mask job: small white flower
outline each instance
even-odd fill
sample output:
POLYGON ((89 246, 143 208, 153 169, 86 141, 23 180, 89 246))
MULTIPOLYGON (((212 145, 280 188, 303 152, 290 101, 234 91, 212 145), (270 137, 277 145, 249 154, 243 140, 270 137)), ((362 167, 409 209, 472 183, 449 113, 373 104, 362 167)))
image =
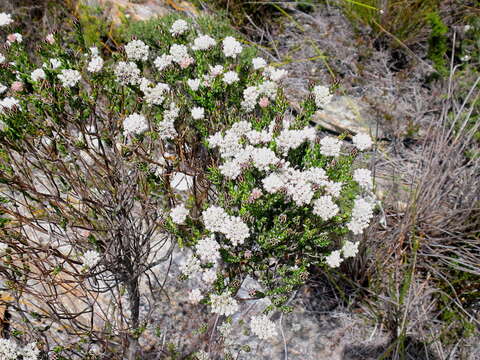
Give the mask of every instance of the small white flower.
POLYGON ((219 252, 220 246, 216 240, 214 235, 209 236, 209 237, 199 240, 195 246, 196 252, 200 259, 205 262, 216 262, 219 257, 220 259, 220 254, 219 252))
POLYGON ((147 85, 143 88, 143 91, 145 95, 145 100, 147 104, 154 105, 160 105, 164 103, 166 93, 170 90, 170 87, 166 84, 162 83, 158 83, 153 87, 151 87, 147 85))
POLYGON ((193 289, 189 292, 189 296, 188 298, 189 302, 193 304, 197 304, 202 300, 203 296, 200 290, 201 289, 195 288, 197 289, 193 289))
POLYGON ((183 275, 188 276, 193 275, 191 274, 197 273, 201 271, 201 264, 198 258, 197 258, 192 254, 190 254, 180 266, 180 270, 183 275))
POLYGON ((144 61, 148 60, 149 50, 149 46, 144 43, 143 41, 139 40, 134 40, 129 42, 129 43, 125 45, 125 51, 127 55, 128 59, 136 61, 144 61))
POLYGON ((341 146, 341 142, 339 139, 327 136, 323 138, 320 142, 321 148, 320 147, 320 152, 322 155, 327 156, 338 157, 340 154, 341 146))
POLYGON ((284 69, 274 69, 274 70, 270 72, 269 76, 272 81, 276 82, 280 81, 285 78, 288 74, 288 71, 284 69))
POLYGON ((96 73, 102 70, 104 64, 104 60, 100 57, 98 56, 96 56, 92 58, 87 67, 87 71, 91 72, 92 73, 96 73))
POLYGON ((236 58, 238 54, 240 54, 243 48, 242 47, 241 43, 239 42, 234 38, 230 36, 227 36, 223 41, 223 52, 226 57, 236 58))
POLYGON ((212 67, 210 64, 210 72, 211 76, 215 77, 221 74, 222 73, 224 69, 222 65, 216 65, 212 67))
POLYGON ((147 119, 142 115, 134 113, 135 114, 130 115, 126 117, 123 123, 124 135, 127 136, 131 134, 140 134, 148 130, 149 128, 147 119))
POLYGON ((31 77, 32 81, 36 82, 40 80, 42 80, 46 78, 46 74, 44 70, 40 68, 35 70, 31 73, 31 77))
POLYGON ((372 147, 372 141, 371 137, 367 134, 363 133, 359 133, 354 136, 353 135, 352 141, 354 145, 358 150, 363 151, 368 149, 372 147))
POLYGON ((267 65, 266 61, 262 58, 261 57, 257 57, 252 59, 252 63, 255 70, 257 70, 263 68, 267 65))
POLYGON ((92 57, 98 57, 99 55, 99 49, 96 47, 90 47, 89 49, 91 53, 92 57))
POLYGON ((19 350, 16 343, 9 339, 0 338, 0 358, 3 360, 17 360, 19 353, 18 355, 18 350, 19 350))
POLYGON ((274 322, 269 319, 266 315, 262 315, 258 316, 251 317, 250 326, 253 334, 254 334, 263 340, 267 340, 275 338, 277 335, 277 331, 274 322))
POLYGON ((209 269, 205 270, 202 276, 202 282, 203 280, 206 284, 210 284, 209 285, 214 283, 217 277, 216 271, 212 268, 213 269, 209 269))
POLYGON ((83 265, 85 268, 91 268, 95 266, 100 262, 101 256, 98 252, 93 250, 90 250, 86 252, 82 255, 83 265))
POLYGON ((50 64, 52 68, 52 69, 56 69, 60 67, 62 64, 60 60, 55 58, 51 58, 53 59, 50 59, 50 64))
POLYGON ((329 88, 325 86, 319 85, 318 85, 314 87, 313 92, 315 100, 316 106, 319 107, 323 107, 329 103, 333 97, 333 96, 330 92, 329 88))
POLYGON ((346 258, 354 257, 356 256, 358 252, 359 242, 353 243, 355 242, 346 241, 342 248, 343 257, 346 258))
POLYGON ((204 118, 204 109, 201 107, 194 107, 193 109, 192 107, 191 114, 192 118, 196 120, 199 120, 204 118))
POLYGON ((185 206, 184 204, 181 204, 171 209, 170 217, 171 215, 172 221, 176 224, 184 224, 187 217, 189 213, 189 211, 185 206))
POLYGON ((176 20, 172 25, 170 31, 170 33, 174 36, 182 35, 184 33, 188 30, 188 24, 185 20, 179 19, 180 20, 176 20))
POLYGON ((6 110, 10 110, 14 108, 15 107, 19 108, 19 100, 16 99, 12 97, 5 97, 5 98, 0 100, 0 114, 1 114, 6 110))
POLYGON ((340 256, 340 250, 334 250, 330 255, 326 257, 326 262, 330 267, 334 268, 339 267, 342 261, 343 261, 340 256))
POLYGON ((332 218, 337 215, 339 211, 339 207, 334 203, 332 197, 327 195, 321 197, 313 202, 314 207, 313 209, 313 213, 318 216, 322 218, 322 220, 326 221, 332 218))
POLYGON ((158 71, 162 71, 166 68, 171 65, 173 61, 173 57, 172 55, 164 54, 155 59, 154 61, 154 65, 155 65, 158 71))
POLYGON ((211 37, 207 35, 201 35, 194 40, 194 44, 192 45, 192 49, 195 50, 207 50, 216 45, 216 41, 211 37))
POLYGON ((120 61, 116 66, 114 70, 115 75, 119 84, 124 85, 136 85, 140 83, 140 70, 137 65, 133 62, 126 62, 120 61))
POLYGON ((0 257, 4 255, 5 255, 7 248, 8 250, 8 245, 4 243, 1 243, 0 241, 0 257))
POLYGON ((467 61, 471 60, 471 56, 467 54, 463 56, 459 59, 464 62, 469 62, 467 61))
POLYGON ((227 316, 233 315, 234 313, 238 311, 239 307, 237 302, 232 296, 231 298, 231 293, 227 291, 221 294, 222 295, 212 294, 210 295, 211 307, 212 307, 211 312, 217 314, 227 316))
POLYGON ((81 79, 81 75, 79 71, 75 70, 67 69, 65 69, 61 71, 61 72, 58 76, 59 79, 64 87, 72 87, 76 86, 81 79))
POLYGON ((6 59, 4 55, 2 54, 0 54, 0 64, 4 63, 6 59))
POLYGON ((35 342, 27 344, 20 352, 19 350, 20 355, 23 356, 23 360, 38 360, 40 355, 40 351, 37 346, 35 342))
POLYGON ((188 85, 192 91, 197 91, 199 88, 201 82, 200 79, 188 79, 187 82, 188 85))
POLYGON ((367 190, 367 191, 372 189, 373 187, 373 183, 372 178, 371 171, 367 169, 356 169, 354 172, 353 176, 353 180, 357 182, 363 189, 367 190))
POLYGON ((8 88, 8 87, 0 83, 0 94, 2 94, 6 92, 8 88))
POLYGON ((11 24, 13 21, 12 17, 11 19, 11 14, 8 14, 4 12, 3 12, 1 13, 0 14, 0 27, 6 26, 11 24))
POLYGON ((239 78, 237 73, 233 71, 227 71, 223 76, 223 80, 226 84, 230 85, 235 82, 239 81, 239 78))

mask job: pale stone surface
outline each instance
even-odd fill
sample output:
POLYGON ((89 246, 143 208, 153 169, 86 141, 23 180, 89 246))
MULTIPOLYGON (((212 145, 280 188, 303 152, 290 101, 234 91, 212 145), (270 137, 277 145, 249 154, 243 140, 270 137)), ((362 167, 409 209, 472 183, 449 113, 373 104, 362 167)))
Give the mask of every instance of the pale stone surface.
POLYGON ((192 4, 186 1, 180 0, 143 0, 139 1, 117 0, 81 0, 81 3, 89 6, 105 8, 112 20, 116 23, 120 23, 120 14, 123 12, 134 20, 147 20, 151 18, 164 16, 175 11, 181 11, 196 15, 198 12, 192 4))
POLYGON ((355 134, 360 132, 370 134, 377 138, 384 137, 379 128, 379 132, 376 136, 377 131, 377 127, 374 119, 369 115, 365 106, 360 99, 348 96, 335 96, 329 104, 325 105, 323 109, 318 110, 313 116, 312 121, 317 124, 330 131, 338 133, 350 132, 355 134))

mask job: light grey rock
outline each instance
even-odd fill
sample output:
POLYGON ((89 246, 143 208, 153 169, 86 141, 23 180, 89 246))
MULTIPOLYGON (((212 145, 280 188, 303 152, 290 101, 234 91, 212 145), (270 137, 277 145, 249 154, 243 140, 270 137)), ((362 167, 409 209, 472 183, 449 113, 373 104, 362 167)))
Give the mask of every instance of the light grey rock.
POLYGON ((335 96, 329 104, 325 105, 323 109, 318 110, 314 115, 312 119, 313 122, 332 132, 341 133, 347 132, 356 134, 357 133, 365 133, 373 135, 373 137, 380 138, 384 135, 379 127, 378 130, 374 119, 369 114, 365 105, 362 103, 360 99, 348 96, 335 96))

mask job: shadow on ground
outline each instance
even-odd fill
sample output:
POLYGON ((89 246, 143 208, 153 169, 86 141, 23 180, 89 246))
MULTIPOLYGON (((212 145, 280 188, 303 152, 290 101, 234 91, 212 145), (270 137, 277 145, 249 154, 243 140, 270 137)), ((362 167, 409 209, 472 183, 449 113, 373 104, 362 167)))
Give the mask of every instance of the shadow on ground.
MULTIPOLYGON (((394 358, 393 355, 395 352, 396 345, 394 341, 393 343, 378 346, 372 345, 349 345, 345 346, 341 359, 344 360, 376 360, 380 359, 389 360, 394 358)), ((428 349, 427 345, 412 338, 408 337, 405 341, 403 351, 401 351, 402 359, 409 360, 439 360, 437 356, 428 349)))

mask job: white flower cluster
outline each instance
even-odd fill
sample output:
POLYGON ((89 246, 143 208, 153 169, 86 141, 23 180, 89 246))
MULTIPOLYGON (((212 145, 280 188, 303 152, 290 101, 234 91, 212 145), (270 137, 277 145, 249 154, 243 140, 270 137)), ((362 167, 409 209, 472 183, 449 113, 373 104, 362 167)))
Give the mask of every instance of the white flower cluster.
POLYGON ((7 249, 8 249, 8 245, 4 243, 0 243, 0 257, 4 255, 5 254, 7 249))
POLYGON ((355 146, 358 150, 363 151, 368 149, 372 147, 372 141, 371 137, 367 134, 361 133, 357 133, 352 139, 352 141, 355 146))
POLYGON ((13 21, 12 17, 11 19, 11 14, 8 14, 4 12, 3 12, 1 13, 0 14, 0 27, 6 26, 11 24, 13 21))
POLYGON ((179 19, 180 20, 176 20, 172 25, 170 29, 170 33, 174 36, 182 35, 184 33, 188 30, 188 24, 185 20, 179 19))
POLYGON ((372 190, 373 186, 371 171, 367 169, 356 169, 353 174, 353 180, 357 182, 361 188, 368 191, 372 190))
POLYGON ((22 348, 17 345, 13 340, 9 339, 0 338, 0 359, 5 360, 16 360, 21 357, 24 360, 37 360, 40 355, 40 351, 37 347, 35 342, 28 344, 22 348))
POLYGON ((212 306, 211 312, 217 314, 227 316, 232 315, 239 310, 239 306, 236 300, 232 297, 230 292, 227 291, 219 295, 215 294, 210 294, 211 308, 212 306))
POLYGON ((170 108, 163 113, 163 120, 158 126, 158 130, 160 134, 160 139, 169 139, 177 137, 177 132, 175 128, 174 123, 175 119, 179 116, 180 109, 177 107, 175 103, 171 103, 170 108))
POLYGON ((190 290, 188 298, 190 303, 194 304, 198 304, 203 298, 203 296, 200 289, 197 288, 190 290))
POLYGON ((140 70, 137 65, 133 62, 125 62, 121 61, 115 66, 114 73, 117 78, 117 81, 122 85, 135 85, 139 84, 140 80, 140 70))
POLYGON ((241 43, 237 41, 234 37, 228 36, 223 41, 223 52, 226 57, 230 57, 235 59, 242 51, 242 47, 241 43))
POLYGON ((187 82, 187 84, 192 91, 197 91, 201 83, 201 80, 199 79, 188 79, 187 82))
POLYGON ((237 73, 233 71, 227 71, 223 76, 223 80, 226 84, 230 85, 234 83, 239 81, 239 77, 237 73))
POLYGON ((201 260, 205 262, 216 262, 219 257, 220 259, 220 254, 219 252, 220 246, 216 240, 214 235, 209 236, 209 237, 202 239, 195 245, 196 253, 201 260))
POLYGON ((274 82, 278 82, 282 80, 288 75, 288 71, 284 69, 276 69, 271 66, 267 66, 269 67, 266 67, 263 73, 264 76, 268 78, 274 82))
POLYGON ((216 232, 224 234, 226 238, 230 240, 234 246, 244 243, 245 239, 250 236, 250 231, 247 225, 238 217, 228 215, 223 208, 216 206, 210 206, 209 208, 203 211, 202 216, 206 229, 212 232, 216 232))
POLYGON ((46 74, 44 70, 40 68, 35 70, 31 73, 31 77, 32 81, 37 82, 40 80, 44 80, 46 78, 46 74))
POLYGON ((252 59, 252 64, 255 70, 258 70, 263 68, 267 66, 267 65, 266 61, 262 58, 261 57, 257 57, 252 59))
POLYGON ((353 243, 355 242, 346 241, 342 248, 343 257, 346 258, 354 257, 357 255, 358 251, 359 242, 353 243))
POLYGON ((243 94, 243 100, 241 104, 242 108, 247 112, 252 111, 259 102, 259 99, 263 94, 266 99, 275 100, 277 94, 278 86, 274 81, 267 80, 257 86, 251 86, 244 89, 243 94))
POLYGON ((147 120, 143 115, 134 113, 125 118, 124 122, 123 123, 124 135, 127 136, 131 134, 140 134, 148 130, 149 128, 148 122, 147 120))
POLYGON ((170 48, 170 52, 171 60, 176 63, 180 65, 181 68, 185 68, 192 64, 194 60, 193 59, 188 53, 188 49, 185 45, 173 44, 170 48))
POLYGON ((97 56, 92 58, 87 67, 87 70, 92 73, 96 73, 101 71, 103 67, 104 63, 104 61, 101 57, 97 56))
POLYGON ((61 72, 58 76, 59 79, 64 87, 72 87, 76 86, 81 79, 81 75, 79 71, 75 70, 67 69, 65 69, 61 71, 61 72))
POLYGON ((154 64, 156 67, 158 71, 162 71, 166 68, 171 65, 173 61, 173 57, 171 55, 167 54, 162 54, 162 55, 158 57, 154 60, 154 64))
POLYGON ((101 256, 98 252, 93 250, 88 250, 90 251, 85 252, 82 257, 83 266, 86 268, 91 268, 98 264, 101 258, 101 256))
POLYGON ((164 103, 166 93, 170 91, 170 86, 164 83, 158 83, 153 87, 152 87, 148 85, 143 87, 142 90, 144 92, 145 96, 144 98, 147 104, 154 105, 160 105, 164 103))
POLYGON ((4 99, 0 99, 0 114, 1 114, 6 110, 10 110, 14 108, 15 107, 19 108, 19 101, 16 99, 12 97, 5 97, 4 99))
POLYGON ((98 49, 99 48, 93 47, 90 50, 92 54, 92 57, 90 61, 87 66, 87 71, 91 72, 92 73, 96 73, 101 71, 104 65, 104 60, 100 57, 98 49))
POLYGON ((192 46, 191 45, 192 50, 207 50, 215 46, 216 45, 216 41, 211 37, 207 35, 202 35, 194 39, 194 42, 192 46))
POLYGON ((367 228, 371 219, 373 215, 374 204, 362 198, 357 198, 354 202, 354 207, 352 211, 352 216, 350 221, 347 225, 348 229, 352 231, 355 234, 361 234, 365 228, 367 228))
POLYGON ((355 242, 346 241, 341 250, 332 251, 330 255, 326 256, 325 260, 326 260, 327 265, 333 268, 339 267, 343 260, 349 258, 354 257, 358 254, 358 250, 359 242, 353 243, 355 242), (343 253, 343 258, 341 257, 343 253))
POLYGON ((149 52, 149 46, 144 43, 143 41, 139 40, 134 40, 132 41, 131 41, 125 45, 125 50, 128 59, 136 61, 144 61, 148 60, 149 52))
POLYGON ((327 136, 320 141, 321 148, 320 149, 320 153, 325 156, 339 157, 340 153, 341 147, 341 142, 339 139, 327 136))
POLYGON ((184 204, 180 204, 171 209, 170 215, 172 220, 175 224, 183 224, 185 221, 189 213, 189 211, 185 206, 184 204))
POLYGON ((201 264, 198 258, 192 254, 190 254, 180 267, 180 272, 186 276, 189 276, 193 274, 197 273, 201 271, 201 264))
POLYGON ((260 315, 252 317, 250 322, 250 326, 252 333, 259 337, 260 339, 265 340, 274 339, 277 335, 277 331, 274 322, 269 319, 266 315, 260 315))
POLYGON ((332 197, 329 195, 324 195, 317 199, 313 203, 313 213, 321 218, 326 221, 332 218, 337 215, 340 209, 333 201, 332 197))
POLYGON ((282 149, 284 155, 287 155, 289 150, 295 149, 299 146, 306 141, 314 141, 316 137, 316 130, 311 127, 305 127, 304 129, 298 130, 294 130, 286 129, 282 130, 278 137, 276 138, 276 142, 278 146, 282 149))
POLYGON ((329 103, 330 103, 333 97, 333 96, 330 92, 329 88, 325 86, 319 85, 314 87, 313 92, 316 106, 319 107, 323 107, 329 103))
POLYGON ((198 120, 203 119, 204 117, 204 108, 200 107, 193 107, 191 111, 191 115, 193 119, 198 120))

